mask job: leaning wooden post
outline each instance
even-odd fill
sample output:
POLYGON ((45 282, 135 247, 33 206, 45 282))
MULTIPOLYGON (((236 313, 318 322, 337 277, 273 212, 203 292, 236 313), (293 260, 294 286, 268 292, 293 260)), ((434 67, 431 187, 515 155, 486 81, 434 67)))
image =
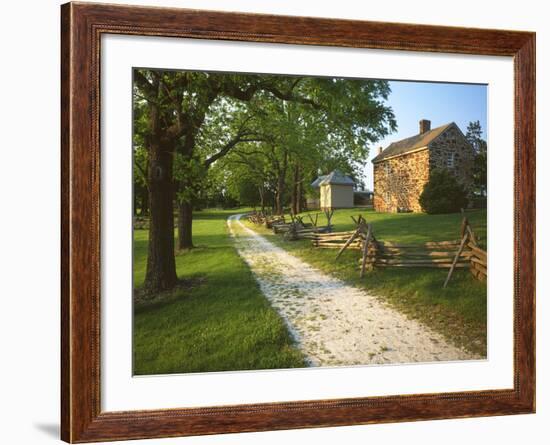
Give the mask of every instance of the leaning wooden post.
POLYGON ((357 226, 359 226, 362 222, 366 222, 366 221, 360 213, 356 219, 355 217, 350 215, 351 218, 356 225, 357 226))
POLYGON ((350 237, 346 242, 342 248, 341 248, 336 257, 335 260, 336 261, 346 249, 355 239, 358 236, 362 229, 360 226, 350 237))
POLYGON ((367 236, 366 237, 363 248, 363 254, 361 268, 360 278, 363 278, 364 276, 366 265, 366 260, 367 260, 369 244, 371 239, 372 233, 372 228, 371 224, 368 224, 367 236))
POLYGON ((461 224, 460 237, 462 238, 465 234, 467 229, 468 223, 468 221, 466 217, 464 215, 461 224))
POLYGON ((474 246, 477 246, 477 242, 476 237, 469 223, 468 223, 466 227, 466 230, 469 235, 470 240, 474 246))
POLYGON ((325 210, 325 214, 327 219, 327 222, 328 232, 332 232, 331 219, 333 215, 334 211, 335 210, 325 210))
POLYGON ((466 216, 464 216, 464 211, 465 210, 461 209, 463 215, 463 219, 461 229, 461 238, 466 233, 468 233, 470 237, 470 240, 473 244, 477 246, 477 242, 476 237, 466 216))
POLYGON ((463 237, 460 244, 459 248, 453 260, 453 262, 450 269, 446 279, 444 283, 443 288, 446 288, 447 285, 455 268, 459 258, 469 237, 469 233, 466 232, 463 237))

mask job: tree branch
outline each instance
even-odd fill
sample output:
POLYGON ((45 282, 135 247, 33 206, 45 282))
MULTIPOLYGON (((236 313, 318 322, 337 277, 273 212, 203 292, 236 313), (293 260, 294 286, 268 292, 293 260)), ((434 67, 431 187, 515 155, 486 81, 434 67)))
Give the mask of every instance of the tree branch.
POLYGON ((135 71, 134 69, 134 81, 144 90, 150 95, 154 95, 156 91, 154 86, 141 71, 136 69, 135 71))
POLYGON ((239 143, 248 142, 259 142, 265 139, 258 137, 253 137, 247 138, 245 134, 239 134, 232 139, 222 148, 216 153, 210 157, 205 160, 204 165, 207 168, 214 162, 224 156, 233 148, 239 143))
POLYGON ((293 91, 299 80, 297 80, 291 87, 290 91, 282 91, 273 85, 265 85, 264 89, 280 100, 285 100, 305 104, 309 105, 316 109, 322 109, 322 106, 310 98, 294 94, 293 91))
POLYGON ((145 171, 141 165, 136 161, 134 163, 135 165, 138 169, 142 175, 145 180, 147 179, 147 175, 145 171))

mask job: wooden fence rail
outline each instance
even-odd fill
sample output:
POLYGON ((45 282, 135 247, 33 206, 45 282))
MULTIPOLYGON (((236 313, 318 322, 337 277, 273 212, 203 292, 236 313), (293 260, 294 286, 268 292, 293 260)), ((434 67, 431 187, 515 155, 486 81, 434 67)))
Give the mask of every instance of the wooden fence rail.
POLYGON ((312 239, 316 233, 329 233, 332 229, 331 220, 333 211, 324 211, 327 221, 327 225, 323 226, 317 226, 319 214, 311 215, 307 215, 311 222, 306 222, 302 216, 298 215, 290 214, 290 222, 288 222, 284 215, 269 215, 262 212, 253 211, 248 216, 249 221, 257 225, 265 225, 266 228, 271 229, 273 233, 283 235, 286 240, 312 239))
POLYGON ((468 246, 471 251, 470 262, 470 271, 474 277, 480 280, 487 280, 487 252, 476 245, 475 242, 469 242, 468 246))
POLYGON ((446 287, 455 269, 460 268, 468 268, 476 279, 484 280, 487 276, 487 252, 479 247, 474 233, 465 217, 462 222, 460 239, 449 241, 436 241, 414 244, 399 243, 376 240, 372 226, 360 215, 358 218, 352 218, 357 226, 356 230, 323 234, 318 233, 311 237, 314 247, 338 249, 337 260, 346 249, 357 250, 363 252, 359 262, 362 278, 366 270, 376 267, 386 268, 391 267, 401 267, 449 269, 444 285, 446 287))
POLYGON ((362 252, 359 262, 360 273, 362 278, 366 270, 370 270, 376 267, 385 268, 391 267, 408 268, 426 268, 449 269, 446 279, 443 286, 447 286, 455 269, 460 268, 468 268, 474 277, 480 280, 487 280, 487 252, 479 246, 475 235, 466 217, 462 221, 459 240, 435 241, 413 244, 377 240, 372 225, 361 215, 351 218, 356 226, 355 230, 336 232, 332 231, 331 219, 333 215, 332 211, 325 211, 327 226, 317 226, 319 213, 313 216, 308 214, 309 222, 305 222, 302 217, 295 215, 290 215, 291 221, 287 222, 283 216, 268 216, 255 212, 249 215, 249 220, 257 224, 264 224, 276 234, 282 234, 287 240, 310 239, 314 247, 328 249, 338 249, 337 260, 345 250, 356 250, 362 252))

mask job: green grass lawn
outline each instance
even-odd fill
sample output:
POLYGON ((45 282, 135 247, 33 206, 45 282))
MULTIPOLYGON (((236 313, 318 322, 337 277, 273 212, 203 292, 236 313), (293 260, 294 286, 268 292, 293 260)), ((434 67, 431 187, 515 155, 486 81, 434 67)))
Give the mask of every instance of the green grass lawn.
MULTIPOLYGON (((346 251, 335 263, 336 250, 314 248, 309 240, 287 241, 263 227, 247 222, 249 226, 280 246, 318 268, 361 288, 365 288, 406 314, 423 322, 444 335, 455 343, 475 353, 486 355, 487 300, 486 295, 486 284, 473 278, 468 270, 455 270, 447 289, 442 288, 448 269, 393 268, 379 269, 367 273, 364 279, 359 279, 358 251, 346 251)), ((332 221, 335 231, 353 230, 355 226, 350 216, 361 214, 372 224, 375 237, 379 240, 407 243, 420 243, 430 241, 459 240, 462 217, 460 214, 430 215, 415 213, 380 213, 364 209, 342 209, 335 212, 332 221)), ((470 211, 466 214, 481 245, 486 245, 486 211, 470 211)), ((319 215, 318 225, 323 225, 326 221, 324 215, 319 215)), ((309 222, 307 216, 304 221, 309 222)))
MULTIPOLYGON (((229 236, 226 224, 226 218, 237 210, 210 210, 195 213, 193 227, 195 249, 177 254, 176 261, 178 277, 184 280, 182 286, 175 291, 159 296, 151 301, 134 302, 134 375, 258 369, 289 368, 306 366, 303 355, 295 346, 282 320, 262 294, 248 267, 237 253, 229 236)), ((147 254, 147 230, 135 230, 134 235, 134 286, 139 289, 144 280, 147 254)))

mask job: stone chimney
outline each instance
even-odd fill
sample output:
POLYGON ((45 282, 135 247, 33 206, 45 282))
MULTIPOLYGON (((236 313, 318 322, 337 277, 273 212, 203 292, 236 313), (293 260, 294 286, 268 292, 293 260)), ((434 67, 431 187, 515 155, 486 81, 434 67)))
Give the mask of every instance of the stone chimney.
POLYGON ((430 131, 431 127, 431 121, 429 120, 423 119, 419 121, 419 134, 422 134, 428 131, 430 131))
POLYGON ((382 153, 383 149, 383 148, 381 145, 378 149, 378 155, 382 153))

